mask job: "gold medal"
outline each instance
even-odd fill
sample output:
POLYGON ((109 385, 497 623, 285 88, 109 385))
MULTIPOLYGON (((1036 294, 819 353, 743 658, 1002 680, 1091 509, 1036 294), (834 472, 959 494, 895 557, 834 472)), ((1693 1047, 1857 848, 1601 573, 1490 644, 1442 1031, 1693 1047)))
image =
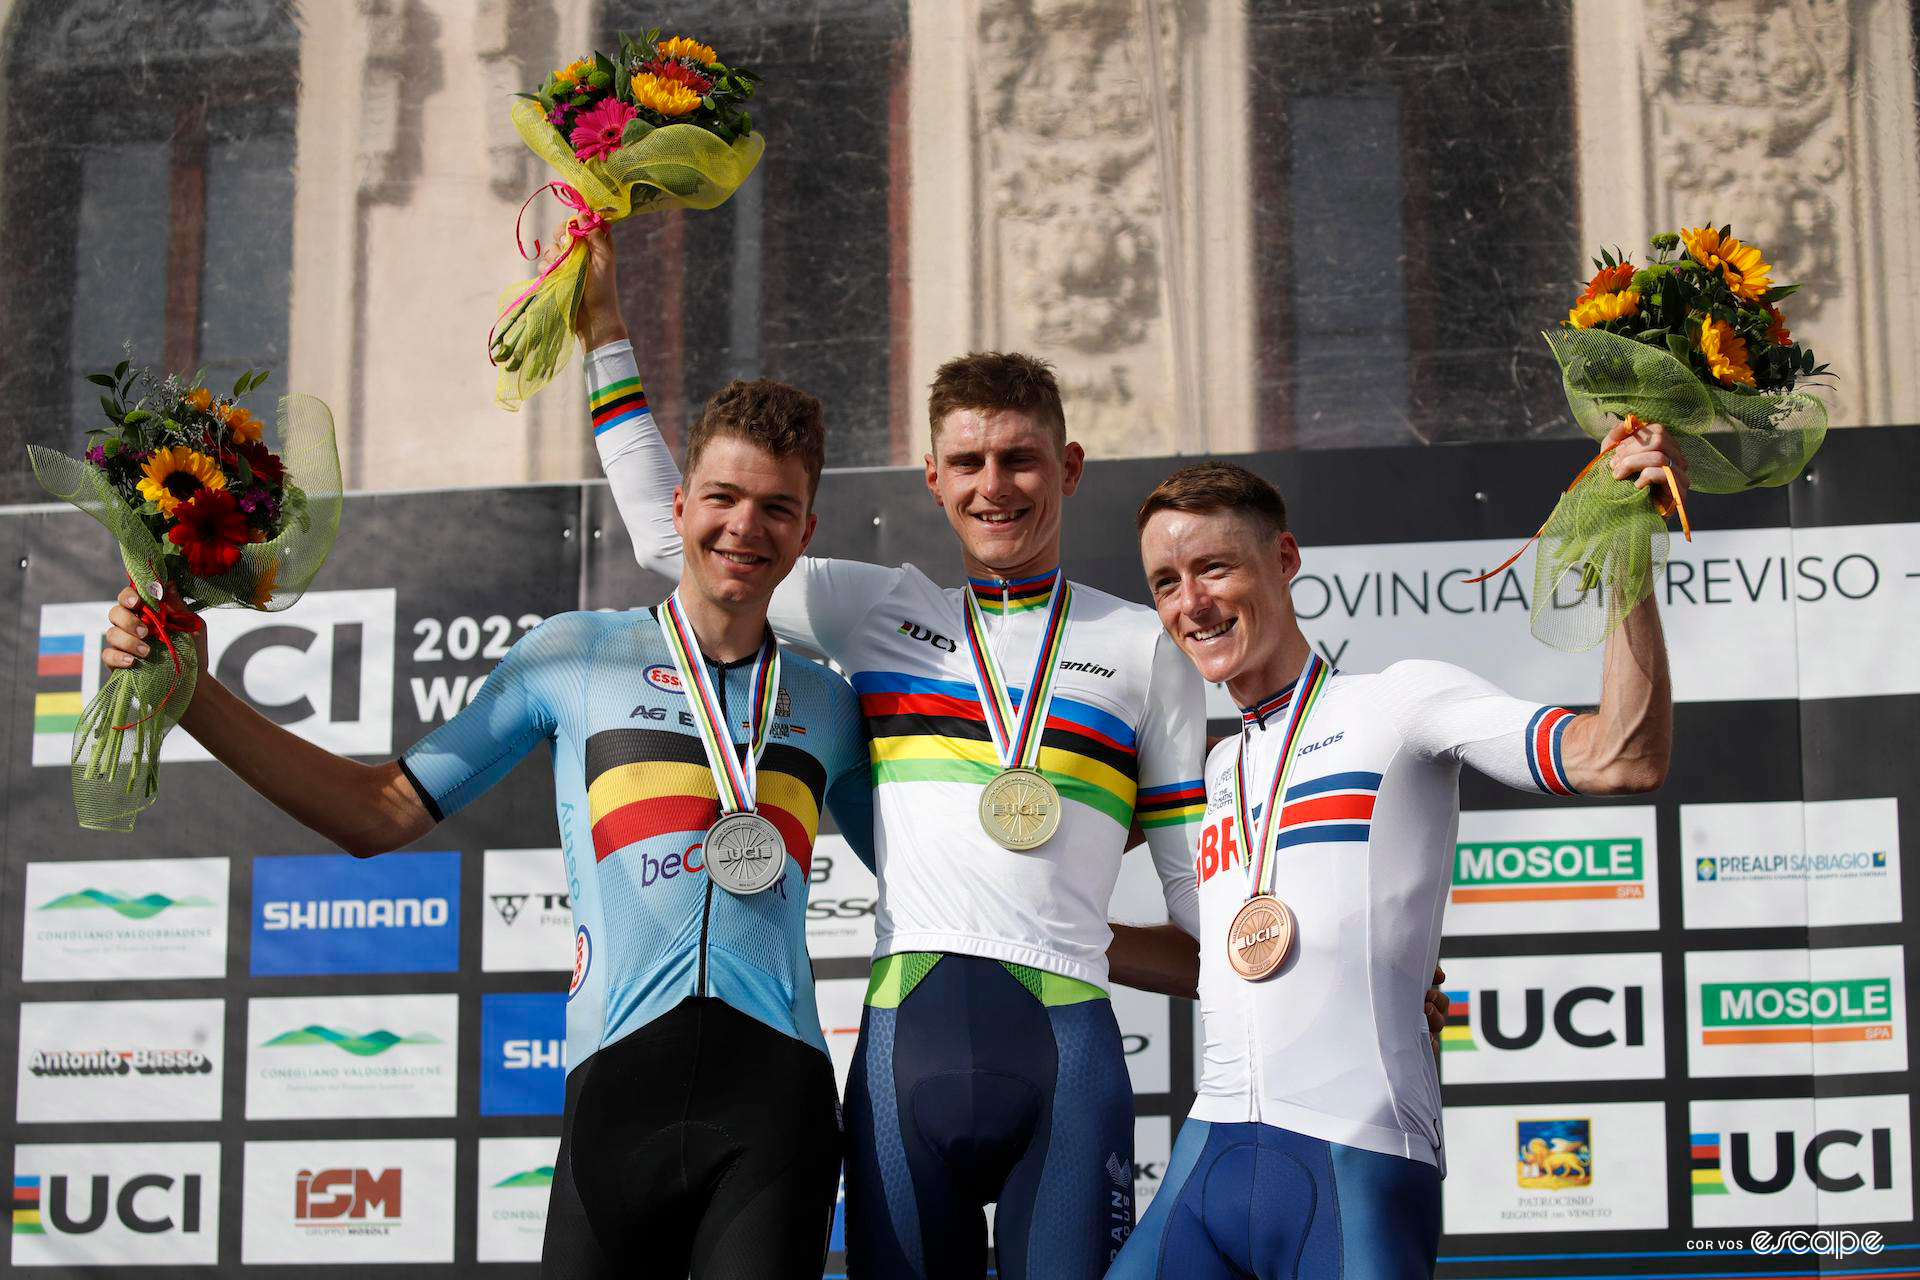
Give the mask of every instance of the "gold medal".
POLYGON ((1259 894, 1244 903, 1229 926, 1227 944, 1228 961, 1235 972, 1245 980, 1256 982, 1271 976, 1284 962, 1291 950, 1294 934, 1293 915, 1283 902, 1269 894, 1259 894))
POLYGON ((1061 800, 1055 785, 1036 769, 1012 768, 999 773, 982 790, 978 807, 979 820, 985 832, 1002 847, 1015 851, 1031 850, 1049 839, 1059 826, 1061 800))

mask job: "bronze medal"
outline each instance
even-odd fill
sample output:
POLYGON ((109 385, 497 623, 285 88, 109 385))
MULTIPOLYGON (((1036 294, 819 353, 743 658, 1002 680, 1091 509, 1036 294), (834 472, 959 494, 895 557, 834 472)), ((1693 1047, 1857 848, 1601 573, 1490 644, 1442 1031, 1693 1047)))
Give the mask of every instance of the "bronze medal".
POLYGON ((1246 901, 1235 915, 1228 930, 1227 951, 1229 964, 1239 976, 1250 982, 1261 981, 1276 972, 1290 953, 1294 934, 1293 915, 1283 902, 1269 894, 1259 894, 1246 901))

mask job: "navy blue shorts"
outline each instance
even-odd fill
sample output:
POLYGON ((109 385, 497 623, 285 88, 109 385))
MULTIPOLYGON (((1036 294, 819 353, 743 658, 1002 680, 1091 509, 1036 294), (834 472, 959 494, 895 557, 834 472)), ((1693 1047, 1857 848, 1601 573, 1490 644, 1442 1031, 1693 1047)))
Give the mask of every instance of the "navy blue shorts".
POLYGON ((866 1007, 849 1081, 846 1109, 846 1245, 851 1280, 980 1280, 986 1265, 985 1204, 996 1203, 994 1242, 999 1276, 1007 1280, 1100 1280, 1133 1227, 1132 1094, 1112 1005, 1103 997, 1052 1004, 1046 976, 972 956, 944 955, 916 978, 895 1007, 866 1007))
POLYGON ((1182 1128, 1160 1190, 1109 1276, 1109 1280, 1416 1280, 1433 1275, 1440 1227, 1440 1171, 1424 1162, 1344 1146, 1259 1123, 1212 1123, 1188 1120, 1182 1128))

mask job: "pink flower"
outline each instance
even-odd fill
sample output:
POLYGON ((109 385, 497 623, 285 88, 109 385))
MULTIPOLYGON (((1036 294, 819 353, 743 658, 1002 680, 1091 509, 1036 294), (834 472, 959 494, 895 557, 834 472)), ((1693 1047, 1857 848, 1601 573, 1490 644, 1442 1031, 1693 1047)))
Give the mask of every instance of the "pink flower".
POLYGON ((624 128, 636 115, 634 108, 614 97, 608 97, 600 103, 577 114, 569 139, 578 160, 586 161, 607 155, 618 149, 624 128))

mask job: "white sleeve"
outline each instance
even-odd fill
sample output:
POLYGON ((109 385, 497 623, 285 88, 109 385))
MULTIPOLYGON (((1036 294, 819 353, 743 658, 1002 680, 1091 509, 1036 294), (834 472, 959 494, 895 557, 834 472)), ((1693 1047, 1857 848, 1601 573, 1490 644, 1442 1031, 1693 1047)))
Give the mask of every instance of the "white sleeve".
POLYGON ((1376 677, 1385 708, 1396 719, 1404 741, 1417 753, 1428 758, 1457 760, 1508 786, 1544 794, 1568 796, 1578 794, 1568 782, 1562 759, 1562 740, 1575 714, 1564 708, 1514 698, 1477 675, 1447 663, 1420 660, 1398 662, 1376 677))
MULTIPOLYGON (((648 408, 631 343, 623 339, 593 350, 585 360, 589 404, 598 455, 640 566, 674 581, 680 577, 684 551, 672 519, 673 499, 681 474, 648 408)), ((893 584, 902 571, 858 562, 807 557, 802 558, 771 598, 768 619, 781 639, 835 658, 856 625, 893 584)))
POLYGON ((1204 761, 1206 728, 1204 687, 1198 673, 1164 632, 1156 638, 1145 711, 1138 732, 1138 787, 1134 814, 1145 833, 1166 902, 1169 920, 1193 937, 1199 934, 1194 845, 1205 809, 1205 792, 1201 772, 1204 761))

